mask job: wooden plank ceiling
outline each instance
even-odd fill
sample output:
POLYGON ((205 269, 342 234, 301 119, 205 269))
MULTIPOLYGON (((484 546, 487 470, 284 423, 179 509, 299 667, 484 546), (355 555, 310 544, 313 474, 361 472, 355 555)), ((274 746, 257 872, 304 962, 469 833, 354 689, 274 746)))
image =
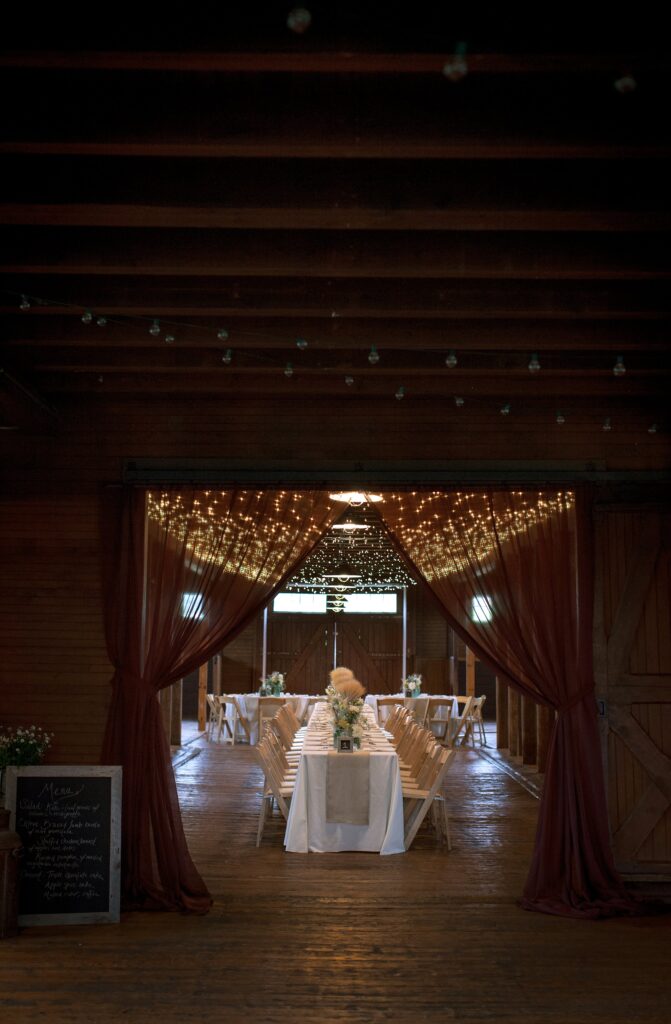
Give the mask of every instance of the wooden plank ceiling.
POLYGON ((3 95, 9 98, 1 147, 3 168, 0 324, 3 375, 1 426, 17 425, 30 396, 57 408, 74 394, 288 396, 297 401, 355 395, 380 403, 462 399, 501 424, 500 408, 533 408, 548 428, 561 416, 601 426, 606 419, 633 438, 653 428, 668 433, 670 262, 668 185, 671 160, 668 60, 651 52, 655 33, 639 19, 592 32, 584 23, 536 32, 492 26, 480 12, 454 25, 447 14, 401 14, 345 3, 329 13, 316 11, 306 33, 291 32, 282 4, 196 17, 189 25, 147 26, 135 17, 131 44, 121 23, 98 30, 49 22, 12 34, 0 60, 3 95), (463 38, 467 73, 456 81, 442 73, 463 38), (627 372, 612 373, 619 356, 627 372), (541 369, 528 369, 534 352, 541 369))

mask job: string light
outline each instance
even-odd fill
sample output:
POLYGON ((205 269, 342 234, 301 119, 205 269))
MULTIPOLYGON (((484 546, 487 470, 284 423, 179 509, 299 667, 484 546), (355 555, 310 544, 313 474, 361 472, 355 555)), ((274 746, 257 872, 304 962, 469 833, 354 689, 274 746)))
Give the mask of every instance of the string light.
POLYGON ((505 416, 509 415, 510 411, 511 411, 511 407, 510 403, 505 403, 500 409, 500 413, 505 416))
POLYGON ((81 322, 86 325, 90 325, 93 320, 93 315, 91 310, 86 310, 81 317, 81 322))
POLYGON ((285 365, 284 374, 287 378, 291 378, 293 375, 293 365, 289 362, 285 365))
POLYGON ((448 368, 452 369, 456 367, 458 362, 455 350, 450 350, 448 354, 445 359, 445 364, 448 368))
POLYGON ((347 375, 344 379, 345 384, 349 387, 351 387, 354 383, 354 377, 347 375))
POLYGON ((632 74, 628 73, 621 76, 612 83, 617 92, 623 95, 633 92, 637 87, 637 83, 632 74))
POLYGON ((541 368, 541 366, 537 353, 532 353, 528 366, 529 372, 534 373, 538 372, 541 368))
POLYGON ((25 311, 31 308, 31 304, 28 298, 25 294, 22 294, 20 298, 20 303, 19 308, 24 311, 25 311))
POLYGON ((468 73, 468 65, 466 59, 466 54, 467 46, 463 41, 456 45, 454 54, 445 62, 442 70, 443 76, 453 82, 457 82, 463 79, 468 73))
POLYGON ((565 418, 562 412, 557 412, 556 417, 556 423, 559 425, 563 425, 565 422, 565 418))
POLYGON ((603 422, 602 429, 604 432, 608 432, 612 430, 611 418, 607 417, 603 422))
POLYGON ((299 7, 291 10, 287 17, 287 27, 296 34, 303 34, 310 27, 312 20, 312 15, 308 9, 299 7))
POLYGON ((154 319, 149 329, 149 335, 156 336, 160 335, 161 331, 160 323, 158 319, 154 319))
POLYGON ((226 341, 229 337, 229 333, 225 328, 220 328, 217 332, 217 339, 221 341, 226 341))
POLYGON ((623 376, 626 372, 626 365, 625 367, 623 356, 619 355, 616 359, 613 369, 613 374, 616 376, 623 376))
POLYGON ((456 407, 459 408, 463 407, 465 402, 464 398, 460 396, 454 396, 454 402, 456 407))
POLYGON ((229 347, 221 356, 221 360, 224 364, 229 365, 232 361, 232 351, 229 347))
POLYGON ((368 355, 368 361, 371 365, 375 365, 380 361, 380 356, 377 350, 375 345, 371 345, 370 351, 368 355))
POLYGON ((398 400, 402 400, 405 396, 405 389, 403 386, 399 386, 399 387, 395 393, 395 398, 398 400))
POLYGON ((106 317, 101 315, 96 318, 96 325, 100 327, 106 327, 108 322, 106 317))
POLYGON ((297 348, 302 351, 308 347, 308 341, 303 338, 297 338, 295 343, 297 348))
POLYGON ((656 423, 652 423, 648 429, 648 433, 653 434, 657 433, 658 429, 658 427, 656 423))

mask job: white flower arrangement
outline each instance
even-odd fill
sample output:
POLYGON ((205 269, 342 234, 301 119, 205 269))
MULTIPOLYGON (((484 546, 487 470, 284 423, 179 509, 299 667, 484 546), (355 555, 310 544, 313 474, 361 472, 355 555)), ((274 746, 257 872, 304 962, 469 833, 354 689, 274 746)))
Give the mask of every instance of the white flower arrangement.
POLYGON ((261 685, 258 693, 262 696, 268 696, 272 695, 279 696, 285 691, 284 678, 284 674, 278 671, 274 671, 264 678, 260 679, 261 685))
POLYGON ((46 751, 51 744, 54 734, 48 733, 39 726, 31 725, 32 726, 14 728, 10 727, 0 730, 0 770, 10 765, 17 766, 27 766, 39 764, 42 760, 46 751))
POLYGON ((351 698, 345 693, 337 688, 333 684, 329 684, 326 689, 327 701, 332 715, 334 739, 344 734, 352 735, 355 747, 360 745, 367 728, 365 719, 361 715, 364 705, 364 701, 362 697, 351 698))
POLYGON ((412 673, 402 680, 404 694, 409 697, 415 697, 421 695, 422 681, 422 675, 417 673, 412 673))

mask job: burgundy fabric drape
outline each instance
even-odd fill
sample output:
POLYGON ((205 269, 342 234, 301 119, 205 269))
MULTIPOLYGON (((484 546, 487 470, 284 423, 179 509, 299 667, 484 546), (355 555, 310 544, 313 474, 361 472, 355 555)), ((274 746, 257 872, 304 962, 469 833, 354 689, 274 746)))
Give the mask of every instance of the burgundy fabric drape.
POLYGON ((123 765, 122 892, 126 906, 207 912, 212 900, 189 855, 181 820, 168 743, 156 694, 209 659, 256 613, 308 553, 341 511, 323 492, 257 491, 201 491, 182 489, 157 493, 128 489, 107 493, 104 522, 106 638, 109 656, 115 668, 112 697, 102 754, 103 763, 123 765))
POLYGON ((589 512, 581 494, 491 491, 475 493, 386 494, 378 509, 394 539, 427 582, 451 622, 472 649, 506 682, 537 702, 558 712, 550 740, 544 788, 540 805, 534 853, 522 900, 524 907, 555 914, 583 917, 605 916, 635 909, 615 869, 611 853, 597 720, 592 663, 593 572, 590 548, 589 512))

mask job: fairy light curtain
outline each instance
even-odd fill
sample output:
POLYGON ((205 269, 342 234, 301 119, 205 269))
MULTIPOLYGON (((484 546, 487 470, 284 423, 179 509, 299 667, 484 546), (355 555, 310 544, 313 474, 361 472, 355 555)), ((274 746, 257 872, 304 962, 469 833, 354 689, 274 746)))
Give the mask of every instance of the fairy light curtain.
POLYGON ((522 900, 525 907, 559 915, 593 917, 631 911, 633 906, 615 869, 610 848, 592 668, 592 627, 593 581, 589 516, 582 494, 564 493, 487 492, 388 494, 377 508, 396 542, 428 584, 450 621, 468 644, 504 680, 526 696, 557 711, 550 744, 533 857, 522 900))
POLYGON ((205 662, 244 627, 301 562, 342 510, 322 492, 264 491, 205 491, 180 489, 172 491, 123 490, 108 497, 105 520, 106 636, 109 656, 115 668, 111 703, 103 750, 103 762, 123 765, 122 887, 126 906, 207 912, 212 900, 190 857, 183 830, 168 744, 156 694, 205 662))

